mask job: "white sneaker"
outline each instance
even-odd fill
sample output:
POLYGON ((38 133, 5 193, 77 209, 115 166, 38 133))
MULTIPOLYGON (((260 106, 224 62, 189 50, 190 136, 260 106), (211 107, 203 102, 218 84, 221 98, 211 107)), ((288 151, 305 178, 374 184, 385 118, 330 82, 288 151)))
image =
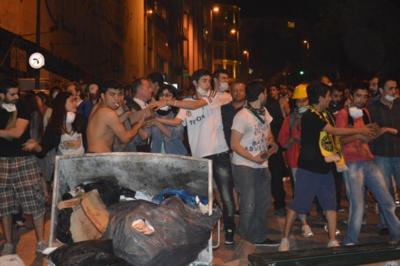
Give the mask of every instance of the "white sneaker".
POLYGON ((338 247, 340 246, 339 242, 335 239, 336 240, 330 240, 327 245, 328 248, 338 247))
MULTIPOLYGON (((335 236, 336 235, 337 236, 341 234, 339 233, 341 233, 339 229, 336 228, 335 236)), ((327 233, 328 231, 328 226, 326 223, 324 226, 324 229, 327 233)))
POLYGON ((302 236, 307 238, 310 237, 314 236, 314 234, 311 229, 309 225, 306 224, 302 226, 302 236))
POLYGON ((290 250, 290 248, 289 239, 287 238, 282 238, 281 242, 279 246, 279 252, 285 252, 290 250))

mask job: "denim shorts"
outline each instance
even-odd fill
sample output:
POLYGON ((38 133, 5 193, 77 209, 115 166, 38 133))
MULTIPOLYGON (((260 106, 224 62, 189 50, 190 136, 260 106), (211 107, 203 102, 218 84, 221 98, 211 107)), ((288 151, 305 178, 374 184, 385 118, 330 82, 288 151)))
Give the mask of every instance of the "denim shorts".
POLYGON ((291 209, 299 213, 307 213, 310 211, 312 203, 315 197, 317 197, 321 206, 323 210, 336 210, 336 191, 335 184, 333 176, 331 172, 324 174, 317 173, 298 168, 296 175, 296 183, 295 187, 294 198, 291 205, 291 209))

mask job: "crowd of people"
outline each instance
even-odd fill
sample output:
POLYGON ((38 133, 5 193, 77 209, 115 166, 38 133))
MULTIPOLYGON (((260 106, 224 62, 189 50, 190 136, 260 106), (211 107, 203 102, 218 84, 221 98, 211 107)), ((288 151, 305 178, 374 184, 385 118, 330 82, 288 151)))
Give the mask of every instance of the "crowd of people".
POLYGON ((342 82, 332 83, 326 75, 313 82, 298 84, 293 88, 287 85, 265 84, 263 80, 255 80, 245 83, 239 80, 231 81, 227 70, 221 69, 211 73, 203 68, 192 73, 190 88, 183 93, 171 84, 165 83, 163 75, 155 72, 126 85, 113 80, 86 84, 70 83, 60 88, 55 86, 48 93, 20 91, 16 82, 10 79, 0 79, 0 211, 5 239, 2 255, 14 253, 12 226, 21 219, 21 213, 32 215, 37 239, 37 251, 42 251, 46 246, 43 240, 44 217, 54 169, 55 155, 82 155, 86 153, 125 152, 150 152, 193 156, 212 160, 214 181, 223 216, 225 245, 233 245, 236 232, 244 239, 256 245, 279 246, 279 251, 290 251, 289 235, 297 216, 302 224, 302 235, 307 238, 315 235, 307 220, 312 204, 316 203, 318 212, 326 217, 326 230, 329 236, 328 247, 340 246, 337 237, 337 211, 343 209, 343 200, 348 200, 349 212, 346 235, 342 245, 356 245, 364 219, 364 208, 369 190, 379 206, 379 231, 389 233, 392 241, 400 241, 400 223, 395 211, 396 187, 400 186, 400 112, 399 89, 395 79, 373 77, 369 81, 346 84, 342 82), (269 238, 266 213, 272 207, 276 216, 287 217, 282 239, 278 241, 269 238), (286 207, 283 178, 290 176, 293 182, 294 192, 292 203, 286 207), (239 224, 235 225, 235 214, 239 214, 239 224))

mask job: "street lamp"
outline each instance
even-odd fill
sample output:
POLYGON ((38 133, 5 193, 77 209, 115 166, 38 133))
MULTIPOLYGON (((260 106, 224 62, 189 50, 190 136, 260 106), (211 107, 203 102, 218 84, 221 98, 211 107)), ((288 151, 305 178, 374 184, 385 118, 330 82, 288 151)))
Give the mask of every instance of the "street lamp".
POLYGON ((303 44, 304 44, 306 49, 309 50, 310 48, 310 44, 308 40, 303 40, 303 44))
POLYGON ((247 50, 243 50, 243 52, 242 53, 245 60, 245 64, 246 72, 248 72, 250 75, 250 71, 249 60, 250 52, 247 50))
POLYGON ((210 11, 210 38, 211 56, 211 70, 214 71, 214 49, 213 40, 214 36, 213 21, 213 17, 214 13, 217 14, 220 12, 220 7, 216 5, 217 6, 213 6, 210 11))

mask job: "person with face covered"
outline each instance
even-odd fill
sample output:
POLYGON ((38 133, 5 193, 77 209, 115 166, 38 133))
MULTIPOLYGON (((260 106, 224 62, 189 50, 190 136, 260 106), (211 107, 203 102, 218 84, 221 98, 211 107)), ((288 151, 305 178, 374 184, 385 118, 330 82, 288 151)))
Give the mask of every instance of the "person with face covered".
MULTIPOLYGON (((151 152, 156 153, 162 153, 182 155, 187 155, 188 153, 183 143, 183 136, 184 130, 182 125, 176 126, 167 126, 161 123, 156 119, 154 119, 145 124, 147 126, 151 126, 151 133, 152 139, 151 148, 151 152)), ((174 86, 168 84, 164 84, 158 91, 158 93, 156 96, 156 100, 176 100, 177 92, 174 86)), ((170 119, 175 117, 179 109, 168 106, 164 106, 155 112, 155 117, 162 118, 170 119)))
POLYGON ((12 214, 17 214, 22 207, 23 213, 32 215, 37 241, 37 251, 42 252, 46 246, 43 240, 44 219, 45 209, 45 200, 40 171, 36 159, 33 154, 22 149, 23 145, 30 137, 30 132, 29 128, 31 117, 31 111, 26 103, 19 101, 19 89, 17 83, 11 80, 5 79, 0 81, 0 170, 0 214, 2 221, 5 243, 1 252, 1 256, 15 253, 15 249, 12 238, 12 214))
MULTIPOLYGON (((364 187, 368 188, 372 193, 379 206, 390 232, 392 240, 396 241, 400 241, 400 222, 395 213, 395 204, 387 185, 382 171, 374 161, 374 157, 371 152, 368 144, 373 138, 361 134, 357 134, 352 136, 342 137, 343 151, 348 170, 343 173, 349 205, 349 215, 347 233, 344 242, 345 245, 353 245, 357 244, 363 218, 364 206, 364 187)), ((351 106, 341 109, 336 118, 336 123, 338 127, 349 128, 362 128, 371 123, 371 119, 368 110, 365 108, 369 97, 368 88, 367 84, 361 83, 352 86, 352 101, 351 106)), ((388 129, 380 128, 380 133, 386 132, 388 129)))
POLYGON ((213 74, 214 89, 218 92, 222 93, 225 92, 229 92, 229 75, 226 69, 217 69, 213 74))
POLYGON ((77 102, 75 97, 71 93, 65 92, 60 92, 54 100, 54 106, 51 118, 40 143, 33 139, 31 139, 24 144, 24 150, 36 152, 39 157, 44 157, 46 153, 54 148, 58 155, 81 155, 85 152, 84 145, 84 130, 83 117, 79 114, 77 114, 77 102))
MULTIPOLYGON (((380 80, 383 82, 379 85, 380 97, 374 100, 368 107, 372 122, 377 123, 383 130, 380 136, 370 142, 371 153, 375 156, 375 161, 383 172, 386 184, 392 196, 394 197, 394 189, 392 179, 394 177, 398 186, 400 186, 400 105, 400 101, 397 96, 398 84, 395 79, 388 78, 380 80)), ((381 215, 380 223, 377 227, 383 232, 387 232, 384 219, 381 215)))
MULTIPOLYGON (((299 84, 295 89, 292 97, 295 101, 296 108, 285 118, 283 124, 279 133, 278 140, 279 144, 286 150, 285 154, 287 163, 292 173, 292 177, 295 178, 298 167, 298 160, 300 153, 301 127, 301 118, 304 112, 307 111, 308 102, 307 91, 307 84, 299 84)), ((307 222, 305 214, 299 214, 299 218, 302 224, 302 235, 305 237, 311 237, 314 235, 310 227, 307 222)), ((295 179, 293 183, 296 183, 295 179)))
POLYGON ((211 89, 211 84, 212 80, 210 72, 204 69, 196 70, 192 75, 192 83, 195 88, 195 94, 186 100, 195 102, 200 100, 208 103, 202 107, 192 110, 185 108, 181 108, 175 119, 157 119, 162 123, 175 126, 185 123, 187 127, 190 148, 193 156, 200 158, 206 158, 213 161, 213 176, 221 196, 223 203, 223 214, 225 233, 225 245, 234 245, 234 235, 235 225, 234 220, 235 208, 233 198, 233 181, 232 177, 228 146, 224 136, 221 112, 221 106, 228 104, 232 101, 231 95, 225 92, 221 93, 211 89))

